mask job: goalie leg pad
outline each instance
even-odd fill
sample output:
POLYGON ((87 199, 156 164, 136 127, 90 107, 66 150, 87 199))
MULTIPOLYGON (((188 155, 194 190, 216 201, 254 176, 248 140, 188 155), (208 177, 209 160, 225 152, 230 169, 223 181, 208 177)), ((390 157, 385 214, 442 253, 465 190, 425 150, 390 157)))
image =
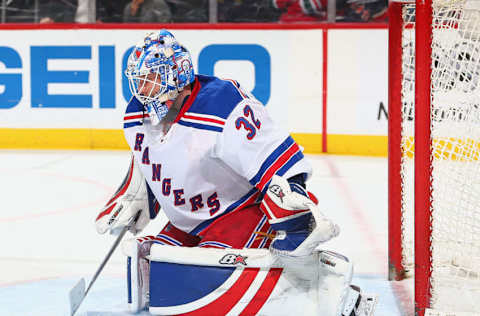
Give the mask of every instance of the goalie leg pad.
MULTIPOLYGON (((293 315, 300 310, 308 311, 307 315, 317 315, 315 302, 316 282, 311 280, 317 280, 316 264, 308 265, 301 270, 303 274, 307 269, 312 273, 299 278, 295 273, 285 274, 285 268, 267 249, 234 249, 194 248, 174 247, 154 244, 149 257, 151 262, 150 277, 150 303, 149 312, 154 315, 174 315, 188 313, 196 315, 293 315)), ((313 256, 310 264, 316 260, 313 256)))
MULTIPOLYGON (((150 264, 150 303, 149 312, 154 315, 168 315, 188 313, 203 315, 296 315, 300 311, 305 315, 341 316, 350 297, 350 282, 352 274, 352 264, 343 256, 329 252, 316 252, 307 257, 300 258, 284 257, 280 258, 265 249, 234 249, 194 248, 176 247, 154 244, 149 255, 150 264)), ((353 292, 352 300, 356 300, 353 292)))
POLYGON ((197 245, 199 241, 199 237, 190 235, 173 226, 171 223, 167 223, 161 232, 156 236, 147 236, 129 239, 122 244, 122 249, 127 258, 127 279, 128 303, 130 311, 136 313, 146 308, 149 303, 149 297, 150 287, 149 283, 150 277, 150 263, 147 257, 150 253, 150 247, 154 244, 191 247, 197 245))

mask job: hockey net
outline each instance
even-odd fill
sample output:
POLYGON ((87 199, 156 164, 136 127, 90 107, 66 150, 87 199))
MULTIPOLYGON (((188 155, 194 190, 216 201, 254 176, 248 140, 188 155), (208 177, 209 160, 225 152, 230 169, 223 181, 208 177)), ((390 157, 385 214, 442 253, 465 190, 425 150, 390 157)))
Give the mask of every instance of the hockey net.
POLYGON ((480 1, 450 0, 425 0, 418 4, 414 2, 392 2, 390 6, 389 48, 389 278, 398 280, 411 276, 415 277, 415 304, 418 315, 454 315, 480 315, 478 305, 480 301, 480 28, 480 1), (431 314, 433 309, 439 314, 431 314))

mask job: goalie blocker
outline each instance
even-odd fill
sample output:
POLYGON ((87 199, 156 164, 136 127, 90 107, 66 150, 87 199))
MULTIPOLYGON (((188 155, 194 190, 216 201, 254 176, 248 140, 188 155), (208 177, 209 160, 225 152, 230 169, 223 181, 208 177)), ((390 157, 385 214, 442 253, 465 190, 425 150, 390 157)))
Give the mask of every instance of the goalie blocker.
POLYGON ((128 303, 133 313, 147 308, 152 315, 173 315, 187 313, 194 315, 294 315, 301 311, 303 315, 342 316, 362 315, 367 316, 373 315, 377 297, 360 293, 359 288, 350 285, 353 267, 347 258, 333 252, 325 251, 316 251, 310 255, 302 258, 280 257, 265 249, 220 249, 191 247, 179 247, 148 243, 150 247, 146 247, 145 239, 138 238, 126 241, 123 245, 123 251, 128 257, 128 303), (149 249, 149 254, 144 253, 149 249))

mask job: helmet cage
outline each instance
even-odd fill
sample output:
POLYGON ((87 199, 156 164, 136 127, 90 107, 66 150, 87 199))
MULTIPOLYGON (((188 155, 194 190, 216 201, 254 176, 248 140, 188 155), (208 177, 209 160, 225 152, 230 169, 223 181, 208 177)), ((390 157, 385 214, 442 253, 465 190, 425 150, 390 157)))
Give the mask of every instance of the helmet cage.
POLYGON ((164 64, 160 64, 155 66, 151 66, 146 69, 142 69, 139 71, 127 71, 127 76, 129 80, 129 85, 131 93, 143 104, 147 104, 153 101, 158 101, 163 102, 167 101, 170 97, 175 97, 170 93, 166 93, 173 90, 175 91, 178 89, 171 89, 177 86, 174 80, 175 76, 171 68, 164 64))
POLYGON ((127 76, 131 93, 142 103, 149 114, 154 114, 150 111, 154 108, 161 121, 162 117, 158 114, 165 111, 160 107, 167 101, 175 99, 178 95, 186 86, 194 81, 195 77, 191 57, 187 49, 178 43, 172 34, 166 30, 162 30, 157 33, 150 33, 145 37, 144 41, 136 45, 129 57, 125 74, 127 76), (162 110, 158 113, 157 108, 162 110))

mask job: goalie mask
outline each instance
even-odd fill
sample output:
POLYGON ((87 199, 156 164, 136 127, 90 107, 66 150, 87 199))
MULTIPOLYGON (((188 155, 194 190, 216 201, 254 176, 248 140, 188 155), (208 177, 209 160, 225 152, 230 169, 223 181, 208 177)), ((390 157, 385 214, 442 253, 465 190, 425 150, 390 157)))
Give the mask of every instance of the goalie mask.
POLYGON ((169 32, 165 30, 160 31, 147 34, 143 41, 137 44, 129 57, 125 73, 128 79, 131 92, 145 107, 146 111, 150 114, 153 122, 158 122, 168 113, 167 101, 174 100, 185 87, 194 81, 194 72, 190 54, 186 48, 179 44, 173 35, 169 32))

